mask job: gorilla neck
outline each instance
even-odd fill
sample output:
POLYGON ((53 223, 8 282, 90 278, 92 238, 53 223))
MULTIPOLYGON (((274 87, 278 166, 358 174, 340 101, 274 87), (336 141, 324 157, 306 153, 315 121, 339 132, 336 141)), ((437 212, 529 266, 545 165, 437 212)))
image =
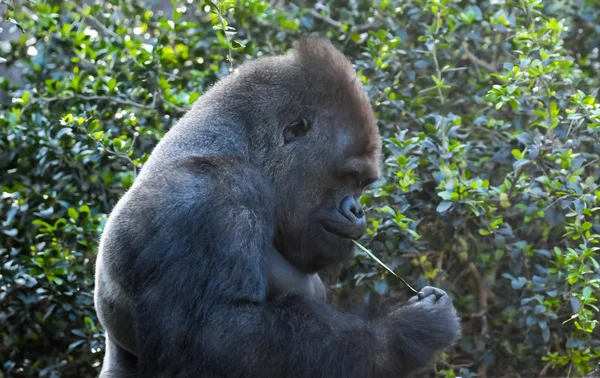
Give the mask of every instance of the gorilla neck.
POLYGON ((301 295, 322 302, 326 300, 326 293, 325 288, 318 274, 311 274, 302 272, 288 261, 274 248, 273 248, 267 257, 268 260, 269 298, 275 298, 283 295, 292 294, 301 295))

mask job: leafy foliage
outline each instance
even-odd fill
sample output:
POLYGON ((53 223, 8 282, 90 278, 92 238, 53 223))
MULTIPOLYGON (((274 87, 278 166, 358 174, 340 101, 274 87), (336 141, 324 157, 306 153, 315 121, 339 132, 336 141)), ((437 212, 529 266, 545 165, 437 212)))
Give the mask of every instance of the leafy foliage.
MULTIPOLYGON (((273 4, 263 1, 175 1, 165 14, 131 0, 113 0, 81 5, 74 1, 31 0, 17 4, 4 0, 0 26, 17 38, 0 43, 1 67, 17 69, 18 77, 0 77, 0 264, 0 377, 90 377, 97 374, 105 343, 93 309, 93 266, 97 243, 108 213, 133 180, 158 139, 209 86, 247 59, 287 51, 301 34, 314 33, 330 38, 355 64, 375 108, 384 140, 384 176, 361 200, 369 210, 369 235, 361 242, 396 273, 418 288, 431 283, 451 292, 463 319, 464 335, 457 347, 445 354, 430 375, 440 377, 586 375, 600 359, 598 324, 600 215, 600 105, 596 102, 599 85, 600 6, 594 1, 489 0, 335 1, 313 5, 273 4)), ((336 298, 357 298, 377 293, 402 299, 411 295, 402 282, 359 249, 334 287, 336 298)))

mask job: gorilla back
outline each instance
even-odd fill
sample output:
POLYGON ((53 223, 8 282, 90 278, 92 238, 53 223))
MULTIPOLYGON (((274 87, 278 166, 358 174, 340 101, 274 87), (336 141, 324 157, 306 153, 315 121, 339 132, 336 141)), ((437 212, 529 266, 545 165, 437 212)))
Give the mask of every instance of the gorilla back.
POLYGON ((345 260, 352 252, 352 241, 364 233, 366 220, 359 199, 364 188, 379 177, 381 140, 368 99, 347 59, 327 42, 305 38, 290 55, 259 59, 245 64, 204 94, 156 147, 134 183, 109 216, 101 241, 97 264, 95 300, 97 312, 107 334, 107 351, 101 376, 106 377, 401 377, 427 364, 436 351, 450 346, 461 332, 451 298, 439 289, 426 288, 409 304, 367 320, 337 311, 327 304, 319 272, 345 260))

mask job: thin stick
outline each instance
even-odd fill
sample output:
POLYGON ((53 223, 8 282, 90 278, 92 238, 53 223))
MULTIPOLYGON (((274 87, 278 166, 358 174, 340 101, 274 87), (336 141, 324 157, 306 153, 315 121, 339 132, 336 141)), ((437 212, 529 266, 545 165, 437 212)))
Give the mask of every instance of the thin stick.
POLYGON ((367 254, 379 264, 392 274, 398 278, 411 290, 418 295, 418 291, 416 290, 410 285, 401 277, 398 275, 390 268, 386 265, 380 260, 371 252, 363 246, 354 240, 352 240, 354 244, 367 254))

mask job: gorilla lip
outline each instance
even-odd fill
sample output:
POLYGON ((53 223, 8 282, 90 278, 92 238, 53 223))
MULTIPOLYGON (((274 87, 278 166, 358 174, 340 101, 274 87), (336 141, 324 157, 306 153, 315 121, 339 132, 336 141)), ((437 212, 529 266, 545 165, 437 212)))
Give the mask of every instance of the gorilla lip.
POLYGON ((352 237, 356 235, 350 235, 348 234, 353 233, 349 230, 344 234, 340 232, 340 231, 326 225, 322 224, 321 223, 321 228, 326 232, 330 234, 332 234, 338 237, 351 240, 355 240, 361 237, 363 233, 361 231, 361 235, 357 237, 352 237))

